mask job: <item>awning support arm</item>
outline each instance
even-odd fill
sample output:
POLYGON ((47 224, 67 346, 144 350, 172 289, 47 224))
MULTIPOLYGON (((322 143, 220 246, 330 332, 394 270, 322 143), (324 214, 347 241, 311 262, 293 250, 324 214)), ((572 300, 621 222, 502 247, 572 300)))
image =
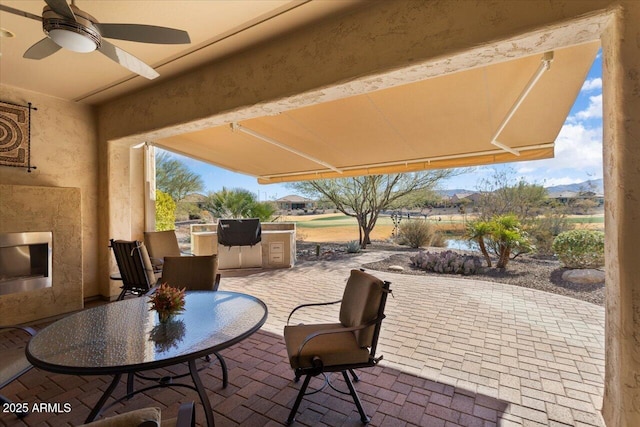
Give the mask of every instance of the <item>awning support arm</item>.
POLYGON ((554 51, 545 52, 542 58, 542 62, 508 112, 495 133, 491 141, 491 144, 500 148, 517 156, 521 155, 519 151, 497 141, 498 138, 517 110, 541 77, 545 71, 549 70, 551 62, 553 61, 554 51))
POLYGON ((315 158, 307 154, 286 145, 274 139, 245 127, 235 122, 230 124, 233 131, 240 131, 261 140, 297 155, 311 161, 326 167, 338 173, 342 173, 343 171, 321 160, 315 158))

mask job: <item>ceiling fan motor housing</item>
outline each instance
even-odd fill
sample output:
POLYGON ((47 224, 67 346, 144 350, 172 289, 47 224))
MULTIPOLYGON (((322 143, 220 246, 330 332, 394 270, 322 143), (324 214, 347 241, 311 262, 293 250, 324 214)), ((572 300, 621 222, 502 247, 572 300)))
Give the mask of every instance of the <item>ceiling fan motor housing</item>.
POLYGON ((71 5, 73 11, 76 19, 75 21, 64 16, 58 14, 46 5, 43 10, 42 20, 44 32, 56 43, 68 49, 80 52, 89 52, 100 48, 102 38, 100 33, 93 24, 96 20, 90 15, 71 5), (55 35, 55 30, 60 30, 80 35, 94 44, 94 48, 90 45, 85 49, 80 50, 74 47, 64 45, 64 41, 55 35))

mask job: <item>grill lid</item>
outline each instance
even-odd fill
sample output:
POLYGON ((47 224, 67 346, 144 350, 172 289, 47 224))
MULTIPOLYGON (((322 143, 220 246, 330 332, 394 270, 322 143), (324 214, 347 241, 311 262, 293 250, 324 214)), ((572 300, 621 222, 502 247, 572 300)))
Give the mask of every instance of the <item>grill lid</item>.
POLYGON ((219 219, 218 222, 217 230, 218 244, 226 246, 252 246, 260 242, 261 242, 261 226, 259 218, 251 218, 249 219, 219 219))

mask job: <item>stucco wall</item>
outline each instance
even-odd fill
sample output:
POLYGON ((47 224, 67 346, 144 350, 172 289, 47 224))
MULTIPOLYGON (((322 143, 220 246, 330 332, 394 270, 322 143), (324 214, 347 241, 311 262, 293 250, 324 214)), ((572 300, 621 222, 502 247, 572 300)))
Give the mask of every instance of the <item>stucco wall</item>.
POLYGON ((68 188, 36 186, 10 185, 0 185, 0 232, 12 232, 49 231, 53 232, 52 263, 52 287, 0 295, 0 325, 19 324, 65 313, 83 308, 82 270, 83 251, 82 244, 81 192, 79 188, 68 188))
POLYGON ((38 168, 29 173, 25 169, 9 167, 0 167, 0 183, 5 184, 52 187, 73 187, 81 189, 81 214, 83 222, 82 238, 84 298, 99 295, 98 256, 98 248, 101 243, 98 239, 98 200, 100 196, 98 186, 98 142, 96 134, 96 119, 94 110, 90 107, 5 85, 0 85, 0 100, 23 105, 30 101, 37 110, 32 112, 31 123, 31 146, 32 164, 38 168))

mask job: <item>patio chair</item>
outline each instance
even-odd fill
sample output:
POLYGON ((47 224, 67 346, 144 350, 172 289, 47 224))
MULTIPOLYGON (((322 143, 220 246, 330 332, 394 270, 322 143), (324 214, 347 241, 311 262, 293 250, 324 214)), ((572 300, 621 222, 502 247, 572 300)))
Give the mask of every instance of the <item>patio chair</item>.
POLYGON ((359 412, 362 423, 367 424, 370 420, 365 413, 358 395, 347 372, 351 373, 355 382, 359 380, 353 369, 373 367, 381 360, 382 356, 376 358, 375 354, 388 293, 391 293, 390 282, 383 281, 361 270, 352 270, 346 285, 342 299, 334 302, 313 304, 304 304, 297 307, 291 312, 284 330, 284 336, 290 365, 294 370, 296 383, 303 375, 305 378, 287 420, 287 424, 293 423, 298 409, 307 389, 311 377, 322 374, 325 378, 325 384, 342 393, 351 395, 359 412), (288 326, 293 313, 304 307, 336 304, 341 302, 339 318, 339 323, 300 325, 288 326), (325 373, 341 372, 349 390, 348 393, 336 389, 331 383, 325 373))
POLYGON ((195 427, 195 406, 194 402, 190 402, 181 404, 178 411, 177 418, 161 420, 161 412, 160 408, 154 407, 143 408, 95 421, 88 424, 84 424, 79 427, 124 427, 122 426, 132 427, 195 427))
POLYGON ((208 290, 215 291, 219 288, 220 274, 217 273, 218 267, 217 255, 211 255, 207 256, 191 256, 187 257, 177 256, 168 256, 164 258, 164 267, 162 271, 161 283, 166 283, 179 288, 185 287, 189 290, 208 290))
POLYGON ((168 256, 179 256, 183 255, 180 249, 175 231, 176 230, 168 230, 164 231, 144 232, 144 242, 148 250, 151 261, 155 269, 162 269, 162 265, 164 264, 164 258, 168 256))
POLYGON ((145 245, 139 241, 127 241, 110 239, 110 246, 113 250, 117 265, 120 272, 120 277, 111 276, 115 280, 122 280, 123 283, 122 290, 117 299, 118 301, 123 299, 127 294, 131 294, 141 296, 150 291, 150 289, 156 285, 157 279, 147 252, 145 245))
MULTIPOLYGON (((184 257, 178 256, 166 257, 162 274, 161 282, 179 288, 185 288, 191 291, 198 290, 217 291, 219 286, 220 276, 217 272, 217 255, 210 255, 206 256, 194 256, 184 257)), ((223 378, 223 388, 226 388, 228 384, 228 372, 225 360, 219 352, 214 352, 214 354, 220 362, 223 378)), ((206 356, 207 363, 210 361, 210 357, 206 356)))
MULTIPOLYGON (((0 389, 9 384, 31 369, 32 365, 26 359, 24 346, 18 346, 20 347, 0 350, 0 359, 2 362, 0 365, 0 389)), ((36 336, 36 331, 30 327, 10 326, 0 326, 0 330, 18 329, 27 333, 31 336, 36 336)), ((3 405, 13 403, 8 398, 0 394, 0 403, 3 405)), ((17 418, 24 418, 29 412, 16 412, 17 418)))

